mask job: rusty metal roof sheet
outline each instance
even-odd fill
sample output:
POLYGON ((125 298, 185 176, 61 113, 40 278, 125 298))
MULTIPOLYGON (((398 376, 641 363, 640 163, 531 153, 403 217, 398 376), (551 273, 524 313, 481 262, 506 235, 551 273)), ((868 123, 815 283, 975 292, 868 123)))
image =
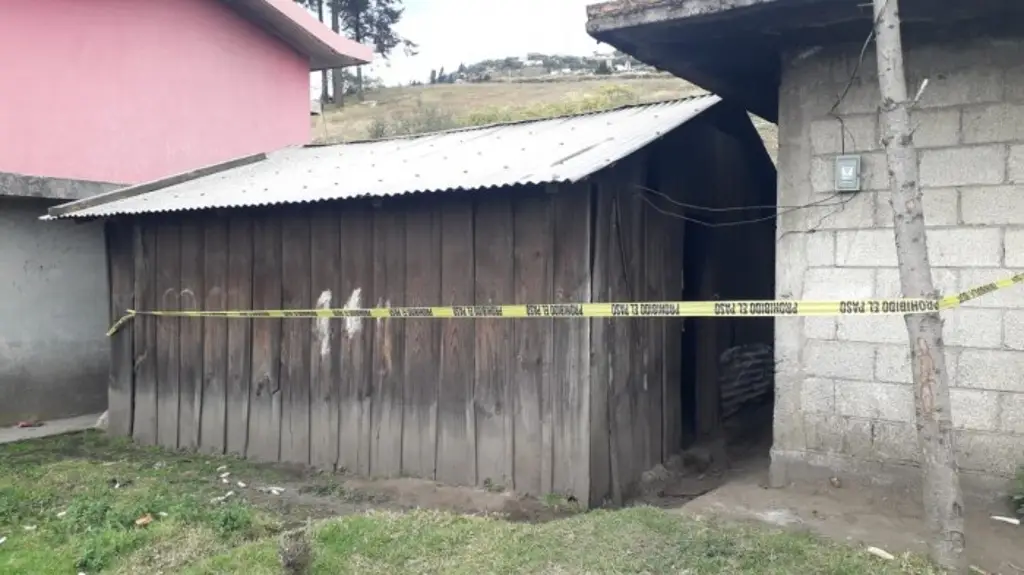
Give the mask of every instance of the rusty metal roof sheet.
POLYGON ((496 188, 507 186, 578 181, 631 154, 717 104, 720 98, 709 95, 655 104, 624 107, 610 111, 378 141, 296 148, 248 158, 174 177, 51 208, 50 217, 104 217, 116 215, 301 203, 363 197, 380 197, 413 193, 496 188))

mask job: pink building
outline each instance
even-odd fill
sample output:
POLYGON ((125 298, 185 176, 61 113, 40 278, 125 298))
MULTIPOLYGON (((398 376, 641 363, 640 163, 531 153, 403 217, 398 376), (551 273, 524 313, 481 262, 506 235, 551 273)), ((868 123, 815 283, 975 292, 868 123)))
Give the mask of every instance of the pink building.
POLYGON ((102 228, 97 225, 74 226, 36 221, 55 200, 78 199, 123 185, 152 180, 244 156, 307 143, 310 136, 309 71, 367 63, 372 50, 333 33, 291 0, 8 0, 0 5, 0 199, 0 273, 11 280, 0 285, 0 426, 21 419, 50 418, 104 410, 108 360, 104 330, 108 317, 102 228))

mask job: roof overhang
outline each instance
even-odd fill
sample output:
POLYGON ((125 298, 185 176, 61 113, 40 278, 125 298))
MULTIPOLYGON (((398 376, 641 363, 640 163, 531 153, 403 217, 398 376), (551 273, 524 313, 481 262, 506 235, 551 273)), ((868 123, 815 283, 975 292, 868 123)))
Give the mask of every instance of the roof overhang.
POLYGON ((78 200, 106 193, 125 186, 121 184, 95 181, 35 176, 9 172, 0 172, 0 197, 10 197, 33 198, 60 200, 78 200))
MULTIPOLYGON (((665 70, 727 99, 740 103, 752 112, 770 121, 777 122, 779 82, 781 71, 780 57, 784 50, 844 43, 862 43, 871 30, 872 8, 870 0, 616 0, 588 7, 588 32, 595 38, 656 67, 665 70)), ((951 40, 983 32, 993 34, 1024 18, 1024 2, 1016 0, 899 0, 905 36, 951 40)))
POLYGON ((311 70, 331 69, 366 64, 372 61, 374 51, 369 47, 344 37, 336 33, 315 18, 294 0, 220 0, 244 17, 288 45, 299 53, 309 58, 311 70))

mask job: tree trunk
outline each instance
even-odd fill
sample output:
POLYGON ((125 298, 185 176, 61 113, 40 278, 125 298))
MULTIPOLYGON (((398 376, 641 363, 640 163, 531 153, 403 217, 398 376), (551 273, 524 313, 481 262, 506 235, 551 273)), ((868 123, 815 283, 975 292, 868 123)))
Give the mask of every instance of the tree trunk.
MULTIPOLYGON (((328 83, 328 72, 325 70, 321 70, 321 113, 323 113, 324 106, 331 101, 328 83)), ((324 0, 316 0, 316 6, 318 19, 322 24, 324 21, 324 0)))
MULTIPOLYGON (((331 77, 334 103, 339 106, 343 106, 344 102, 345 89, 343 78, 343 69, 338 68, 331 70, 331 77)), ((336 33, 340 33, 341 8, 339 0, 332 0, 330 5, 331 21, 331 29, 336 33)))
MULTIPOLYGON (((923 501, 926 520, 933 535, 930 539, 931 558, 941 567, 959 573, 967 573, 962 495, 956 465, 948 379, 942 335, 942 320, 937 312, 905 315, 910 344, 915 397, 915 410, 923 476, 923 501)), ((910 122, 910 108, 914 102, 908 101, 897 0, 873 0, 879 81, 885 130, 883 140, 885 144, 894 215, 895 239, 903 297, 908 298, 936 298, 928 255, 917 159, 910 122)))

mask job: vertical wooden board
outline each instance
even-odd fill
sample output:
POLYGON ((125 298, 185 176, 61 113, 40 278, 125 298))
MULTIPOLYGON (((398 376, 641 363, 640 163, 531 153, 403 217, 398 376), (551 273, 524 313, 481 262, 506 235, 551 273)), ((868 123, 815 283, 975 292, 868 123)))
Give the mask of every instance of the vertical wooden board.
MULTIPOLYGON (((252 347, 251 334, 252 320, 237 318, 228 321, 227 376, 227 414, 226 449, 229 453, 243 455, 247 454, 248 432, 250 413, 251 353, 252 347)), ((236 213, 229 222, 229 253, 227 287, 227 307, 234 310, 248 310, 252 308, 252 284, 254 255, 253 251, 252 218, 246 215, 236 213)))
MULTIPOLYGON (((645 415, 648 422, 648 468, 663 461, 663 423, 665 342, 665 320, 660 318, 644 319, 646 338, 645 352, 647 357, 645 377, 648 402, 645 407, 645 415)), ((645 205, 641 206, 645 213, 645 224, 643 228, 645 239, 643 254, 645 261, 644 286, 645 300, 652 301, 679 300, 665 291, 664 268, 665 233, 663 221, 666 217, 645 205)))
MULTIPOLYGON (((402 462, 402 475, 433 479, 436 473, 438 381, 440 370, 439 322, 432 319, 406 319, 405 324, 405 339, 402 462)), ((437 306, 440 299, 441 279, 441 238, 440 215, 432 198, 426 199, 421 198, 409 203, 405 228, 406 255, 405 266, 405 305, 420 307, 437 306)))
MULTIPOLYGON (((682 338, 683 320, 676 318, 666 318, 663 323, 663 383, 662 418, 663 424, 662 457, 665 461, 682 449, 683 414, 682 409, 682 338)), ((673 301, 683 299, 684 220, 664 217, 655 220, 661 243, 659 249, 662 259, 662 274, 664 298, 673 301)), ((666 175, 671 181, 662 180, 662 189, 673 197, 682 200, 682 190, 677 176, 670 170, 671 175, 666 175)))
MULTIPOLYGON (((133 437, 142 445, 156 445, 158 440, 158 411, 156 349, 156 319, 151 316, 137 316, 133 323, 134 340, 135 402, 133 429, 133 437)), ((133 232, 135 287, 135 300, 139 310, 155 310, 157 302, 155 281, 156 265, 156 241, 155 230, 151 219, 142 218, 136 221, 133 232)))
MULTIPOLYGON (((611 452, 610 448, 611 420, 608 403, 612 373, 613 358, 608 352, 608 338, 613 320, 608 317, 590 320, 590 369, 591 377, 589 385, 590 403, 590 504, 594 506, 602 504, 605 499, 612 496, 611 452)), ((612 302, 609 272, 613 233, 612 220, 612 195, 603 182, 591 185, 591 209, 593 213, 593 224, 591 250, 591 296, 594 302, 612 302)))
MULTIPOLYGON (((550 491, 551 479, 551 417, 545 401, 545 395, 550 386, 552 319, 531 318, 524 320, 515 320, 514 352, 516 357, 513 374, 514 388, 514 485, 517 492, 538 495, 550 491)), ((521 195, 514 200, 514 270, 515 304, 550 302, 552 294, 552 262, 553 234, 552 199, 548 196, 531 196, 521 195)))
MULTIPOLYGON (((382 477, 399 476, 402 468, 403 412, 404 342, 405 324, 403 319, 385 319, 377 321, 375 328, 372 423, 371 436, 371 475, 382 477)), ((402 205, 380 207, 374 214, 374 287, 378 306, 393 307, 403 306, 405 294, 405 219, 402 205)))
MULTIPOLYGON (((108 432, 113 435, 130 437, 132 432, 134 401, 133 352, 133 327, 130 322, 111 336, 110 376, 108 387, 108 432)), ((108 276, 110 299, 110 325, 114 325, 128 310, 135 309, 133 243, 132 225, 126 221, 119 220, 108 222, 105 227, 108 262, 108 276)))
MULTIPOLYGON (((304 317, 282 320, 281 382, 282 400, 282 423, 281 460, 289 463, 308 464, 310 460, 310 372, 311 326, 315 321, 304 317)), ((282 296, 284 309, 307 309, 311 307, 311 252, 310 219, 308 213, 292 210, 283 215, 282 228, 282 296)))
MULTIPOLYGON (((441 324, 441 360, 437 421, 438 431, 437 480, 446 484, 473 485, 477 483, 476 456, 477 458, 474 400, 474 369, 476 320, 466 319, 444 320, 441 324)), ((468 198, 461 198, 447 204, 442 214, 441 230, 441 305, 472 305, 474 301, 474 214, 472 201, 468 198)))
MULTIPOLYGON (((335 470, 338 460, 339 400, 335 372, 337 348, 332 333, 338 330, 339 326, 329 318, 319 318, 310 322, 311 329, 310 368, 310 456, 312 465, 321 469, 335 470)), ((332 211, 320 210, 311 217, 311 300, 317 308, 341 307, 341 303, 336 300, 342 294, 336 294, 339 259, 339 242, 338 219, 332 211)))
MULTIPOLYGON (((179 445, 184 448, 195 449, 199 447, 200 439, 204 369, 204 320, 200 318, 183 318, 180 323, 180 342, 179 395, 180 401, 179 422, 179 445)), ((183 219, 181 229, 181 271, 179 301, 182 310, 204 310, 204 229, 200 220, 190 217, 183 219)))
MULTIPOLYGON (((648 379, 648 369, 651 359, 648 327, 650 320, 642 318, 630 321, 633 362, 631 366, 633 389, 632 418, 634 422, 632 429, 632 449, 635 456, 632 478, 639 480, 641 474, 655 465, 658 460, 652 456, 651 428, 652 422, 649 413, 652 384, 648 379)), ((624 197, 630 220, 628 242, 629 271, 636 301, 644 301, 648 296, 646 289, 646 261, 645 204, 635 185, 646 185, 646 154, 638 157, 638 165, 626 183, 628 187, 624 197)))
MULTIPOLYGON (((512 321, 503 319, 473 319, 475 326, 475 378, 474 400, 475 404, 477 479, 480 484, 495 487, 511 487, 513 476, 513 420, 512 351, 510 347, 514 333, 512 321)), ((511 202, 505 193, 480 196, 476 207, 474 233, 474 300, 476 305, 502 305, 512 301, 514 294, 514 269, 513 262, 514 228, 511 202)))
MULTIPOLYGON (((280 383, 282 319, 267 319, 253 320, 252 331, 252 348, 250 396, 250 413, 248 431, 248 456, 263 461, 278 461, 280 457, 282 406, 280 383)), ((282 305, 282 248, 280 219, 272 213, 265 213, 256 217, 253 226, 254 256, 253 263, 253 307, 259 309, 280 309, 282 305)))
MULTIPOLYGON (((634 431, 639 423, 634 420, 636 393, 636 383, 634 377, 635 350, 633 338, 635 333, 635 319, 620 319, 611 323, 605 334, 606 351, 611 361, 611 376, 609 394, 609 403, 613 502, 620 505, 626 495, 636 464, 638 446, 634 444, 634 431)), ((608 269, 611 301, 635 301, 637 288, 632 274, 630 244, 632 229, 628 199, 632 194, 624 188, 623 175, 619 173, 613 189, 609 190, 613 195, 611 252, 608 269)))
MULTIPOLYGON (((200 447, 206 453, 224 453, 228 405, 226 396, 228 321, 238 321, 219 318, 203 318, 203 379, 201 404, 200 447)), ((229 252, 227 220, 219 217, 207 217, 203 219, 204 237, 204 309, 208 311, 227 310, 227 299, 229 252)))
MULTIPOLYGON (((340 349, 338 371, 336 377, 339 396, 339 444, 338 467, 364 475, 370 475, 371 420, 373 396, 372 391, 374 321, 355 318, 342 321, 343 328, 335 329, 335 336, 340 342, 334 349, 340 349)), ((362 206, 344 209, 339 218, 341 270, 339 276, 338 304, 354 308, 370 307, 376 303, 369 299, 374 295, 373 276, 374 258, 373 227, 373 212, 362 206)))
MULTIPOLYGON (((553 358, 550 400, 553 431, 553 470, 552 491, 571 495, 585 504, 589 496, 590 472, 590 423, 589 418, 590 396, 590 321, 583 319, 558 319, 553 324, 553 358)), ((557 303, 585 303, 591 300, 590 256, 591 246, 591 198, 588 183, 562 187, 554 198, 554 226, 553 301, 557 303)))
MULTIPOLYGON (((179 317, 157 317, 157 345, 156 350, 157 374, 158 444, 169 449, 178 448, 180 343, 179 336, 179 317)), ((157 252, 156 293, 158 297, 157 307, 162 310, 174 311, 180 308, 180 229, 177 223, 170 218, 161 218, 157 226, 156 238, 157 252)))

